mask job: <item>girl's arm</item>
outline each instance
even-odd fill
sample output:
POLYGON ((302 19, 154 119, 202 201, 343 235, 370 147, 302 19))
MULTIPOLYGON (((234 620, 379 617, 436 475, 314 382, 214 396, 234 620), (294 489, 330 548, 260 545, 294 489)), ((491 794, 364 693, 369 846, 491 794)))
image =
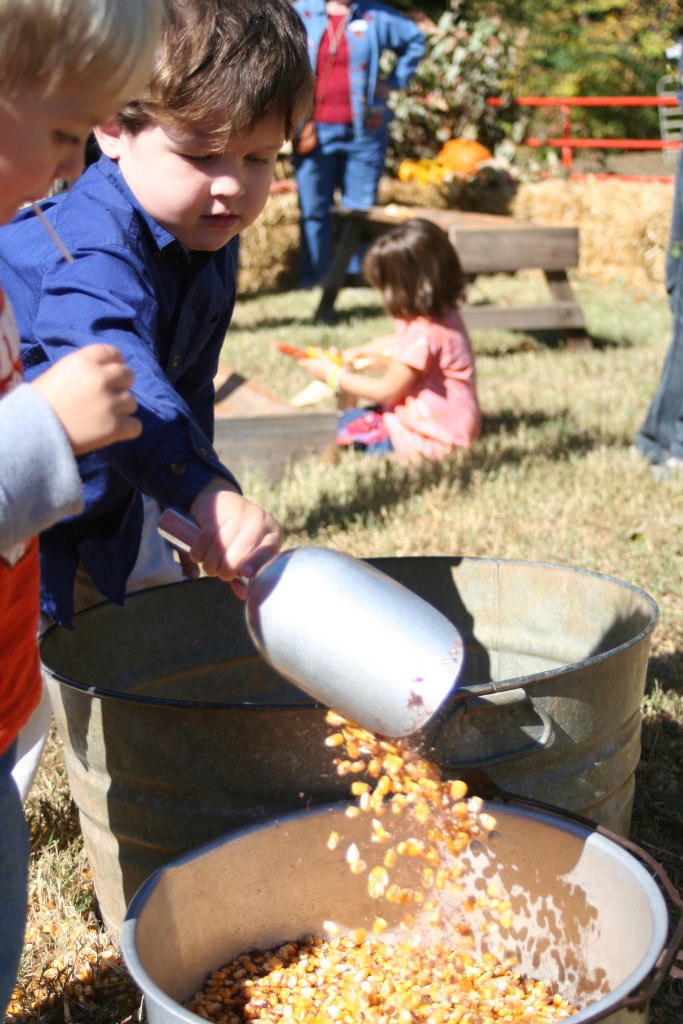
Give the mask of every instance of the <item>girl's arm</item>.
POLYGON ((335 367, 327 359, 307 359, 300 361, 300 365, 315 378, 335 385, 348 394, 382 404, 394 404, 402 398, 420 377, 419 372, 392 359, 385 374, 380 377, 373 377, 348 371, 343 368, 335 367), (330 379, 332 373, 335 380, 330 379))
POLYGON ((370 355, 382 355, 387 357, 391 357, 394 347, 395 335, 389 333, 357 346, 343 350, 341 353, 345 363, 350 363, 358 357, 362 357, 370 355))

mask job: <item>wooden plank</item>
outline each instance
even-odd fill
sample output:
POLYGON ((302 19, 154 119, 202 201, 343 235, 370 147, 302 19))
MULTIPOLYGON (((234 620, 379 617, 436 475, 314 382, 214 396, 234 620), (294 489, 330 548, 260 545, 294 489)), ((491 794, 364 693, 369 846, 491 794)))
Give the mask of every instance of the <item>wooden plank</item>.
POLYGON ((220 417, 216 419, 214 445, 222 462, 239 476, 240 468, 249 467, 257 469, 270 481, 276 483, 280 481, 293 463, 311 454, 316 454, 325 459, 332 459, 336 451, 337 411, 311 411, 291 408, 291 412, 280 415, 251 415, 244 417, 220 417))
POLYGON ((245 378, 225 364, 221 364, 214 383, 216 393, 214 409, 216 417, 243 417, 263 415, 284 415, 297 412, 288 402, 272 393, 261 385, 245 378))
POLYGON ((451 226, 448 232, 449 238, 459 257, 464 272, 470 274, 490 274, 502 272, 513 272, 521 269, 536 268, 554 271, 577 266, 579 257, 578 229, 572 228, 533 227, 515 228, 506 225, 494 231, 472 227, 451 226))
POLYGON ((575 302, 562 302, 544 306, 510 307, 484 306, 465 306, 460 310, 468 330, 497 328, 511 330, 519 330, 585 328, 585 320, 580 306, 575 302))

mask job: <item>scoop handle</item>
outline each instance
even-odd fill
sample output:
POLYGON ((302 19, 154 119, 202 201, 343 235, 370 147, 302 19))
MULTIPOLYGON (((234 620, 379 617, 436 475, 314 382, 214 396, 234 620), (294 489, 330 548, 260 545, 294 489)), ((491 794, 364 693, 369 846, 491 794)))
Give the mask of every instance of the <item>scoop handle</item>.
MULTIPOLYGON (((200 531, 200 527, 191 515, 175 507, 168 507, 161 513, 157 527, 158 533, 176 548, 186 553, 190 551, 193 542, 200 531)), ((248 586, 250 582, 245 576, 237 575, 236 579, 248 586)))
POLYGON ((159 534, 176 548, 187 553, 191 548, 193 542, 199 532, 199 526, 193 517, 177 508, 169 507, 161 513, 157 527, 159 534))

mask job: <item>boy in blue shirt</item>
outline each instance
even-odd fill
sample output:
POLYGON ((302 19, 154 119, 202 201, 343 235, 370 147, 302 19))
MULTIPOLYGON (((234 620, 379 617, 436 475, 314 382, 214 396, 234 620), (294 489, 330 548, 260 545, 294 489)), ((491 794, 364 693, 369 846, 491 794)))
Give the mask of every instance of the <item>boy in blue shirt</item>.
POLYGON ((280 549, 283 530, 272 516, 243 497, 231 471, 220 463, 213 445, 214 376, 235 300, 235 273, 228 242, 255 220, 265 205, 278 151, 310 108, 313 86, 304 27, 288 0, 168 0, 169 16, 155 70, 145 91, 95 132, 103 155, 68 191, 43 202, 42 209, 75 260, 71 264, 58 252, 37 218, 28 210, 0 233, 0 274, 14 302, 26 375, 29 380, 66 354, 98 340, 116 345, 135 374, 134 392, 143 429, 140 437, 79 459, 85 498, 85 512, 49 529, 41 538, 41 605, 43 613, 62 625, 71 625, 74 612, 104 599, 121 603, 129 590, 179 579, 179 569, 167 545, 156 535, 154 511, 145 518, 143 494, 158 508, 176 504, 192 513, 202 528, 190 555, 207 573, 226 579, 242 597, 246 589, 234 577, 251 575, 280 549))
POLYGON ((203 530, 192 554, 208 574, 228 579, 251 573, 278 550, 283 536, 276 521, 241 496, 234 476, 220 462, 212 445, 214 376, 235 300, 235 273, 227 242, 256 219, 265 205, 277 153, 310 104, 312 85, 305 31, 289 0, 170 0, 168 22, 155 72, 144 94, 95 132, 104 156, 81 176, 70 191, 43 202, 42 208, 75 260, 67 263, 30 210, 0 233, 1 275, 14 302, 27 380, 67 353, 97 340, 115 343, 135 374, 138 414, 144 426, 140 438, 81 459, 85 513, 47 532, 41 541, 42 609, 56 621, 69 626, 74 611, 73 592, 77 569, 83 566, 102 597, 122 603, 139 550, 143 518, 142 492, 162 506, 177 505, 193 513, 203 530))

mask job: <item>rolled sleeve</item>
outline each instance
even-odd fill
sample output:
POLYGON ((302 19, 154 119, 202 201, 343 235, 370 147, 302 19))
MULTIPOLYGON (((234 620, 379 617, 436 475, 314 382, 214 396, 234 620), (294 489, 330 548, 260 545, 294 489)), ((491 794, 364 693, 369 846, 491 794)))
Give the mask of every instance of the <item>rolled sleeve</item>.
POLYGON ((135 250, 101 244, 97 251, 74 246, 75 264, 58 261, 44 273, 34 328, 35 343, 23 349, 27 378, 71 351, 96 341, 116 345, 135 375, 134 391, 143 428, 140 437, 105 448, 95 457, 109 464, 132 486, 154 497, 161 505, 178 504, 186 508, 196 493, 218 474, 237 487, 233 474, 220 461, 208 433, 213 430, 213 388, 206 383, 213 380, 224 327, 220 316, 172 338, 165 347, 158 339, 160 321, 167 316, 158 297, 158 286, 149 271, 135 259, 135 250), (107 290, 98 291, 92 283, 107 280, 107 290))

